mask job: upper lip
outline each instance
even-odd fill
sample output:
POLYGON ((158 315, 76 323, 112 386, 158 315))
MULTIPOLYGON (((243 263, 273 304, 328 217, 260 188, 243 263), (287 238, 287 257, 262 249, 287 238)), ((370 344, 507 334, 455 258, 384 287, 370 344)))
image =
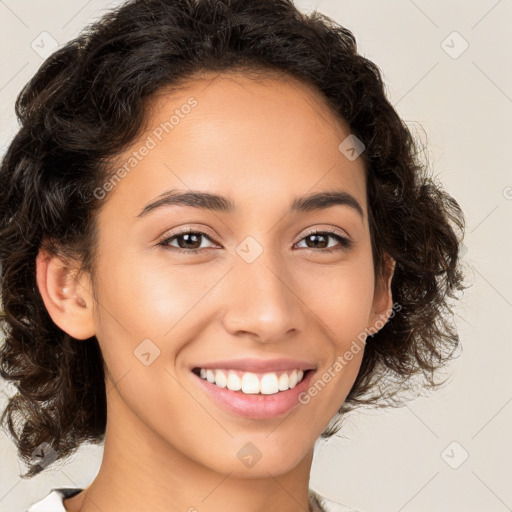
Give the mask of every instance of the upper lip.
POLYGON ((296 369, 305 371, 316 368, 314 364, 305 361, 290 359, 262 359, 245 358, 241 359, 222 360, 213 362, 203 363, 194 366, 193 368, 212 369, 230 369, 251 372, 269 372, 293 370, 296 369))

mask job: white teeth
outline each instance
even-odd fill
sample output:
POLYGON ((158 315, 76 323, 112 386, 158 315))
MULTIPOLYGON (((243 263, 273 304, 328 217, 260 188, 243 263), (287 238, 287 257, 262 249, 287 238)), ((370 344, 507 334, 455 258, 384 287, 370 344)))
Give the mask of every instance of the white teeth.
POLYGON ((280 391, 284 391, 288 389, 289 389, 289 378, 287 374, 285 373, 283 373, 279 378, 278 384, 278 388, 280 391))
POLYGON ((254 374, 249 372, 245 372, 242 378, 242 392, 248 394, 258 394, 260 391, 260 383, 258 377, 254 374))
POLYGON ((279 391, 277 375, 274 373, 268 373, 262 376, 260 386, 262 394, 273 394, 279 391))
POLYGON ((244 372, 241 377, 236 371, 231 370, 207 369, 200 369, 200 377, 216 385, 221 388, 226 388, 232 391, 240 391, 246 394, 260 394, 270 395, 293 388, 303 379, 304 371, 295 369, 296 370, 281 373, 278 378, 277 373, 273 372, 265 373, 259 378, 254 372, 244 372))
POLYGON ((225 388, 227 384, 227 379, 226 375, 223 371, 219 370, 216 370, 215 375, 215 384, 220 387, 225 388))
POLYGON ((228 375, 227 386, 228 389, 232 391, 237 391, 241 390, 242 384, 241 385, 241 380, 235 372, 230 371, 228 375))
POLYGON ((289 386, 290 388, 294 388, 296 386, 297 382, 297 370, 293 370, 289 378, 289 386))

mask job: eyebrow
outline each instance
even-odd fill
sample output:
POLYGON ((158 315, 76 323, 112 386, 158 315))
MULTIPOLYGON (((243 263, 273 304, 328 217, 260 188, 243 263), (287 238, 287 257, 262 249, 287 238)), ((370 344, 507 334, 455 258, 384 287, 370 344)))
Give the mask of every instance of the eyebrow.
MULTIPOLYGON (((152 211, 167 206, 188 206, 204 210, 216 211, 226 213, 233 213, 235 209, 235 204, 231 199, 217 194, 198 191, 188 191, 170 190, 163 193, 154 201, 147 204, 136 217, 144 217, 152 211)), ((364 218, 363 210, 356 198, 347 192, 339 190, 335 190, 310 194, 305 196, 295 198, 292 203, 290 209, 292 213, 297 212, 307 212, 325 209, 338 205, 348 206, 357 212, 362 219, 364 218)))

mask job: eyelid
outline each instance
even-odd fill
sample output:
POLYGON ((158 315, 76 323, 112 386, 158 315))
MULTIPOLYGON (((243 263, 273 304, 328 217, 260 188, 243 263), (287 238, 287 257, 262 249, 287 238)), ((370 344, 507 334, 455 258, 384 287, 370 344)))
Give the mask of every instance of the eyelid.
POLYGON ((336 235, 347 240, 348 241, 352 241, 351 237, 345 231, 338 228, 331 227, 327 228, 322 228, 315 227, 308 229, 305 233, 301 234, 300 238, 298 239, 296 243, 300 241, 304 238, 312 234, 321 233, 326 233, 336 235))
POLYGON ((217 236, 214 232, 210 230, 205 226, 202 225, 198 226, 191 224, 187 224, 186 226, 179 228, 175 231, 173 230, 167 231, 162 235, 158 237, 157 241, 160 243, 170 238, 184 234, 193 233, 202 233, 208 236, 213 242, 217 236))

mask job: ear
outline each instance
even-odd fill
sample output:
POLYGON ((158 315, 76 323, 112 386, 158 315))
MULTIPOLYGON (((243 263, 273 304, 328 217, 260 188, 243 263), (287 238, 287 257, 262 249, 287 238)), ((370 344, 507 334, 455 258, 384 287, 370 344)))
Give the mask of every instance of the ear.
POLYGON ((388 255, 384 255, 385 260, 384 271, 375 284, 374 297, 368 327, 371 332, 375 333, 383 327, 393 312, 393 300, 391 288, 391 284, 396 264, 396 261, 388 255))
POLYGON ((88 273, 83 271, 79 277, 76 265, 52 253, 41 247, 36 258, 36 282, 43 301, 50 316, 56 325, 71 336, 77 339, 86 339, 92 337, 95 333, 93 311, 92 284, 88 273))

